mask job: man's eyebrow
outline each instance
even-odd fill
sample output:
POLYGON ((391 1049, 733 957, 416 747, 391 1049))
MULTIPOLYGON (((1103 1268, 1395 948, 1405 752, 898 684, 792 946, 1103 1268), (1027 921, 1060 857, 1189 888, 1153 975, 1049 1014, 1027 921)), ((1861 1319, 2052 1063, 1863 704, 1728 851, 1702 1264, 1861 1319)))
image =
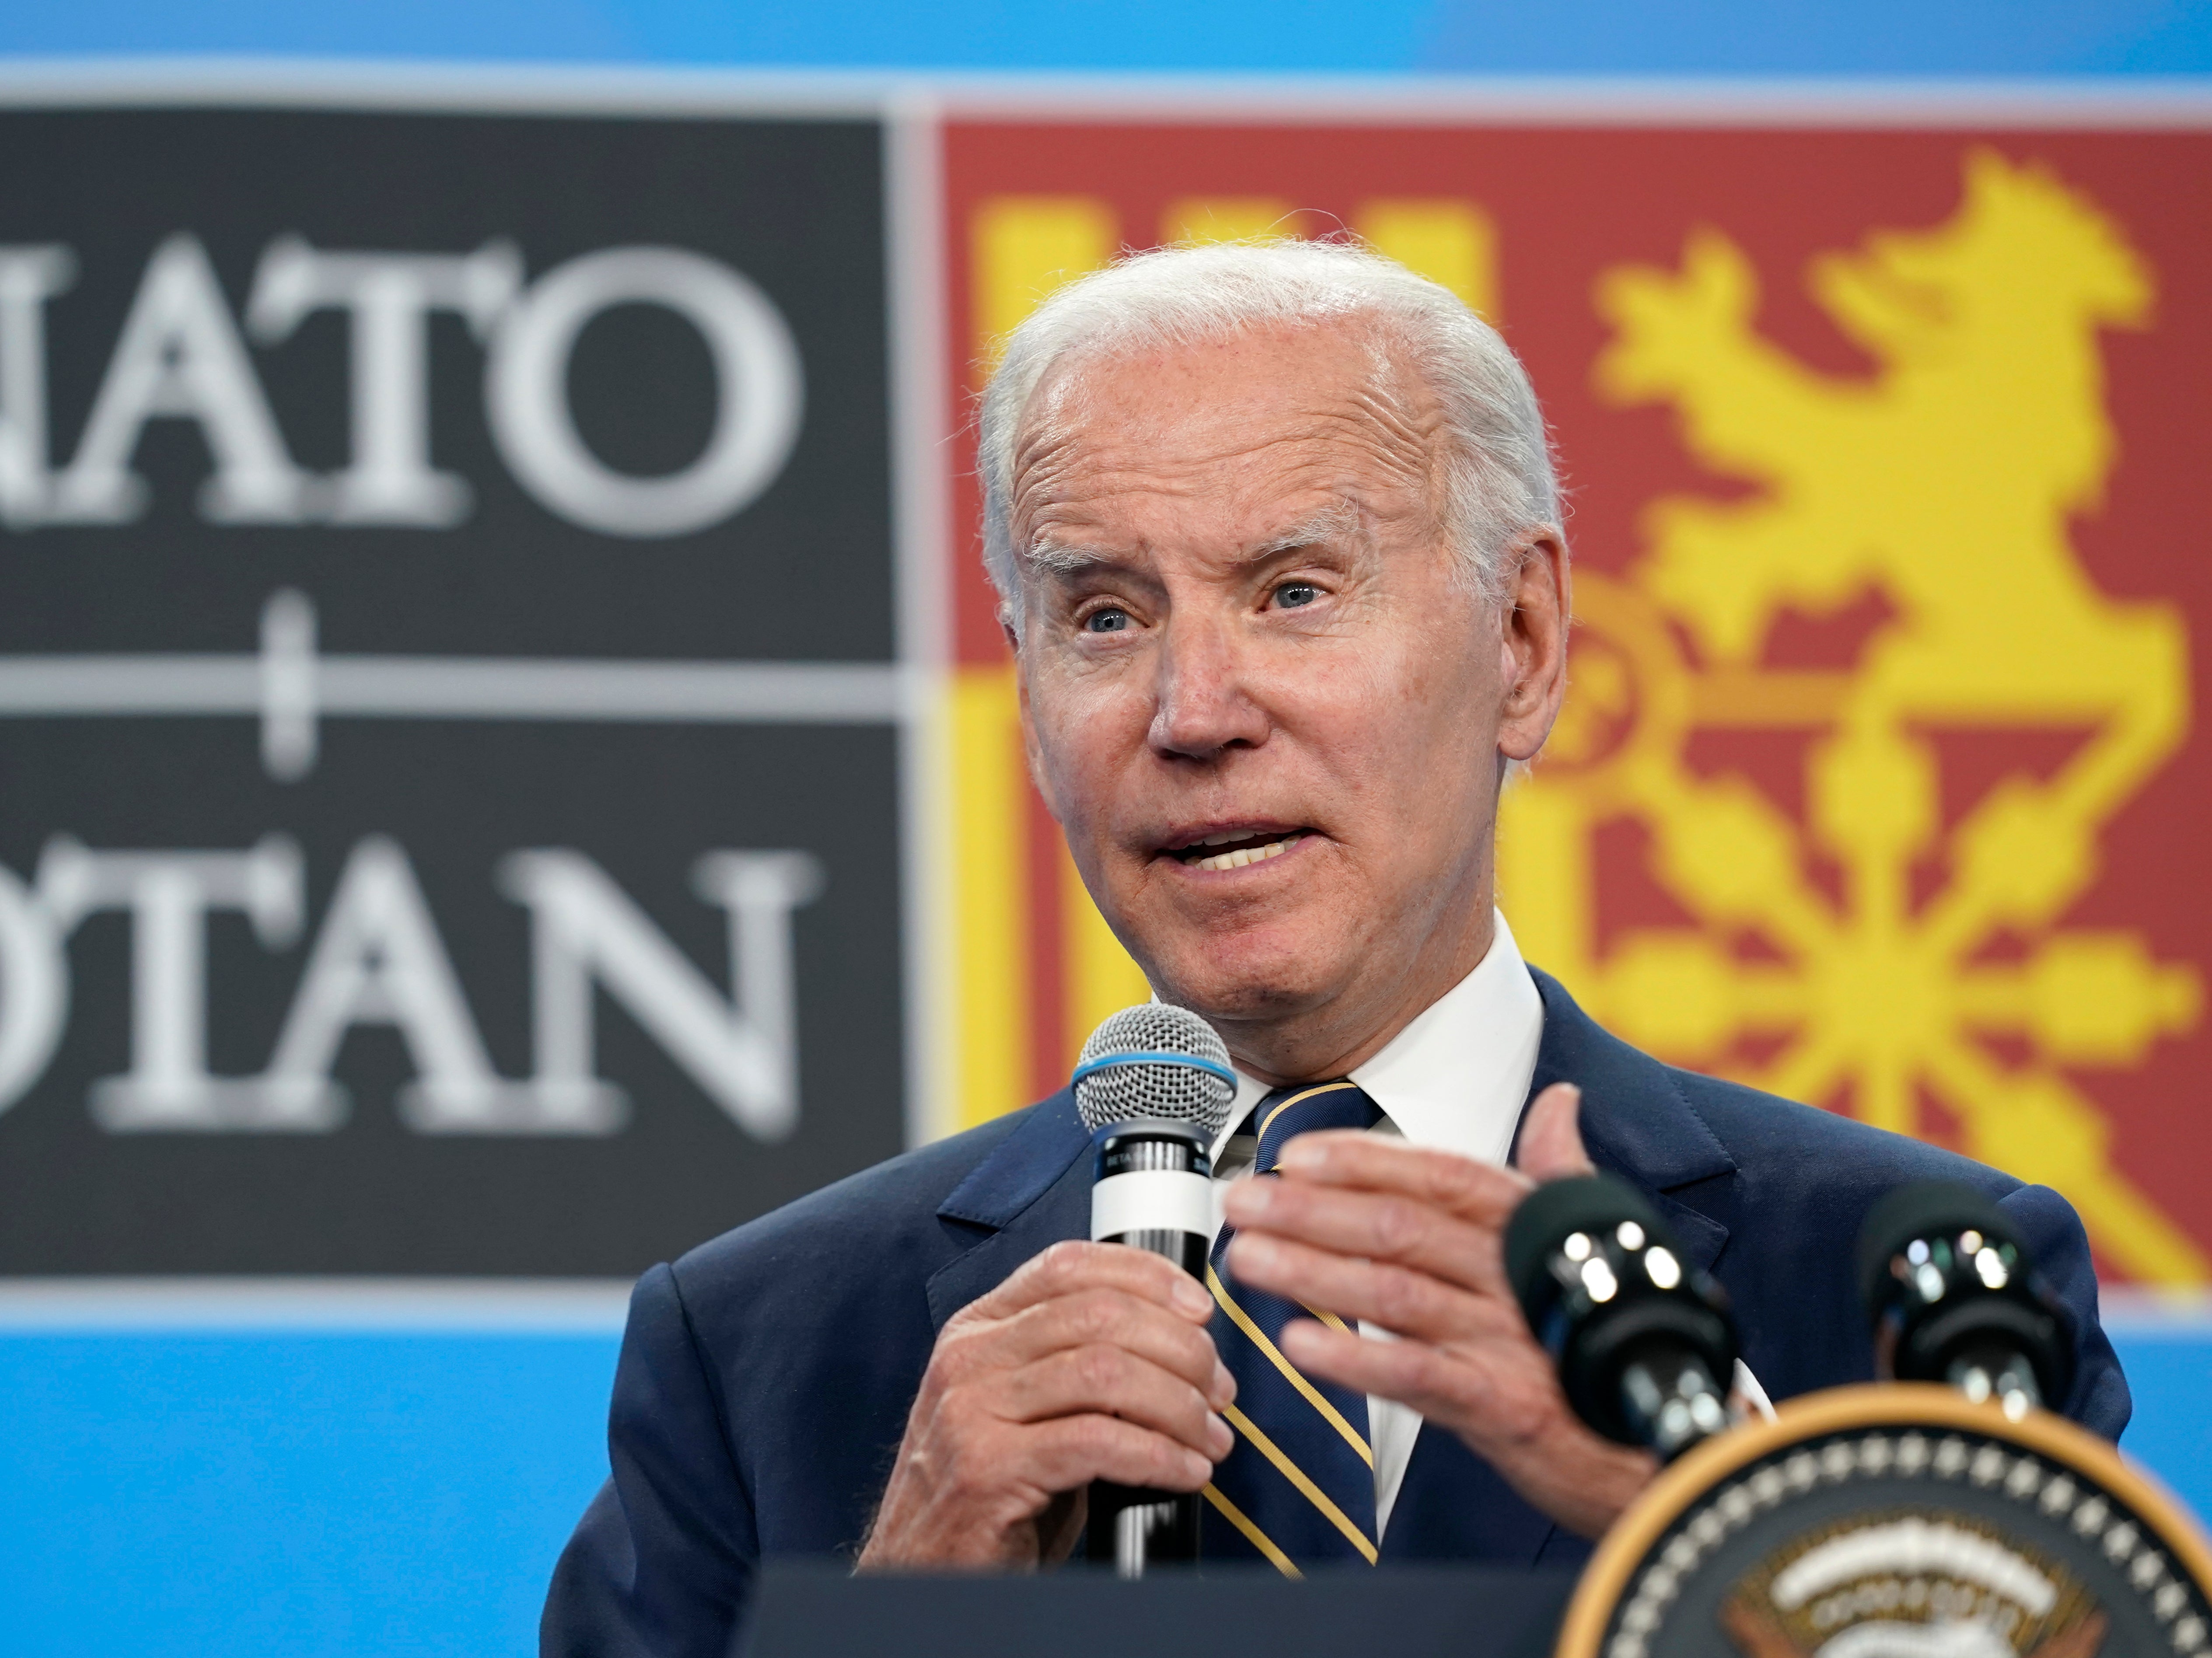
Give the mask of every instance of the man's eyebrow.
POLYGON ((1109 556, 1095 550, 1072 546, 1044 537, 1032 544, 1023 550, 1024 559, 1034 568, 1062 574, 1071 574, 1090 567, 1115 562, 1109 556))
MULTIPOLYGON (((1322 509, 1250 548, 1240 556, 1239 562, 1257 562, 1282 552, 1356 535, 1361 519, 1358 507, 1347 500, 1322 509)), ((1113 553, 1074 546, 1044 537, 1024 550, 1022 556, 1034 568, 1064 575, 1120 562, 1113 553)))
POLYGON ((1361 525, 1358 506, 1348 501, 1341 501, 1311 514, 1304 519, 1256 545, 1247 556, 1254 562, 1281 552, 1354 537, 1361 525))

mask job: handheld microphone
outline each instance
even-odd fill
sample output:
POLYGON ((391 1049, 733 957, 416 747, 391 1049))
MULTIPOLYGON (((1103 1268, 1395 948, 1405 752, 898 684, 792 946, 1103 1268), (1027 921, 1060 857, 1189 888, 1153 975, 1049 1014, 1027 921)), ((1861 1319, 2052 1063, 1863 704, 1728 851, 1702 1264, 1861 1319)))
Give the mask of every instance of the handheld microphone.
MULTIPOLYGON (((1227 1119, 1237 1086, 1226 1049, 1217 1033, 1194 1012, 1164 1004, 1143 1004, 1111 1014, 1085 1042, 1073 1078, 1079 1114, 1093 1136, 1095 1163, 1091 1236, 1156 1253, 1202 1278, 1213 1232, 1211 1146, 1227 1119)), ((1095 1562, 1112 1561, 1120 1576, 1140 1577, 1148 1561, 1189 1564, 1198 1558, 1199 1515, 1196 1496, 1139 1490, 1099 1480, 1090 1489, 1087 1556, 1095 1562)))
POLYGON ((1532 1332, 1554 1359, 1568 1401, 1589 1427, 1616 1442, 1650 1448, 1665 1461, 1729 1425, 1725 1382, 1732 1374, 1739 1349, 1725 1294, 1709 1275, 1690 1265, 1673 1236, 1640 1192, 1616 1177, 1603 1174, 1550 1181, 1528 1194, 1512 1216, 1504 1238, 1507 1274, 1532 1332))
POLYGON ((1911 1183, 1887 1193, 1869 1212, 1859 1240, 1860 1282, 1875 1336, 1877 1375, 1883 1380, 1938 1382, 1957 1387, 1976 1403, 1995 1397, 2010 1419, 2020 1420, 2031 1408, 2063 1401, 2073 1382, 2073 1343, 2064 1315, 2035 1278, 2032 1260, 1996 1202, 1962 1182, 1932 1181, 1911 1183))

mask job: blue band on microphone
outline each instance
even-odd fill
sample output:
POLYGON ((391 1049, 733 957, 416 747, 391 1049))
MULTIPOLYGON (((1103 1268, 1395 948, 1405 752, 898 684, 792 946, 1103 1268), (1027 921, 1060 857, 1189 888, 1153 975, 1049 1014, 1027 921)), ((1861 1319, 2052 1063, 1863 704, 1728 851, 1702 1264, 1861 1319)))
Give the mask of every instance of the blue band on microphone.
POLYGON ((1133 1064, 1166 1064, 1203 1072, 1228 1085, 1233 1091, 1238 1082, 1233 1070, 1198 1055, 1166 1051, 1135 1051, 1105 1055, 1079 1065, 1072 1074, 1071 1084, 1078 1084, 1093 1073, 1115 1066, 1133 1064))

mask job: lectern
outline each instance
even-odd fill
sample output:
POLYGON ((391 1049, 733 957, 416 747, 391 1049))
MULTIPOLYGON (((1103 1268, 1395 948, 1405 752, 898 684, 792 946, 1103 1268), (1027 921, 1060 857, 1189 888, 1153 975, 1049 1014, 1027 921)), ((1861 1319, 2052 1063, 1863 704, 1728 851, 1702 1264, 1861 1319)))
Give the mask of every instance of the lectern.
POLYGON ((836 1567, 769 1562, 763 1569, 750 1625, 739 1632, 732 1658, 1540 1658, 1552 1652, 1574 1575, 1469 1568, 1349 1568, 1289 1582, 1268 1567, 1224 1566, 1121 1582, 1106 1570, 1078 1566, 1026 1577, 853 1577, 836 1567))

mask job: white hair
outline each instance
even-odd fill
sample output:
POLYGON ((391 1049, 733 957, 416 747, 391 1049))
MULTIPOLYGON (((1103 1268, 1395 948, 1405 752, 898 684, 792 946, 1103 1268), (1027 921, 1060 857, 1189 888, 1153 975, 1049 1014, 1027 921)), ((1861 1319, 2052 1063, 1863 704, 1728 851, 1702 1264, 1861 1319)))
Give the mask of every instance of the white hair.
POLYGON ((1201 343, 1262 329, 1325 324, 1340 319, 1371 323, 1380 348, 1421 379, 1442 404, 1446 525, 1478 593, 1494 601, 1513 574, 1501 568, 1505 548, 1524 530, 1559 524, 1559 489, 1544 420, 1526 372, 1498 332, 1449 290, 1369 248, 1348 242, 1274 239, 1170 247, 1128 255, 1054 292, 1005 340, 1003 356, 981 400, 979 458, 984 499, 984 554, 987 569, 1002 599, 1013 602, 1019 572, 1011 521, 1015 446, 1032 398, 1053 368, 1073 356, 1099 357, 1201 343))

